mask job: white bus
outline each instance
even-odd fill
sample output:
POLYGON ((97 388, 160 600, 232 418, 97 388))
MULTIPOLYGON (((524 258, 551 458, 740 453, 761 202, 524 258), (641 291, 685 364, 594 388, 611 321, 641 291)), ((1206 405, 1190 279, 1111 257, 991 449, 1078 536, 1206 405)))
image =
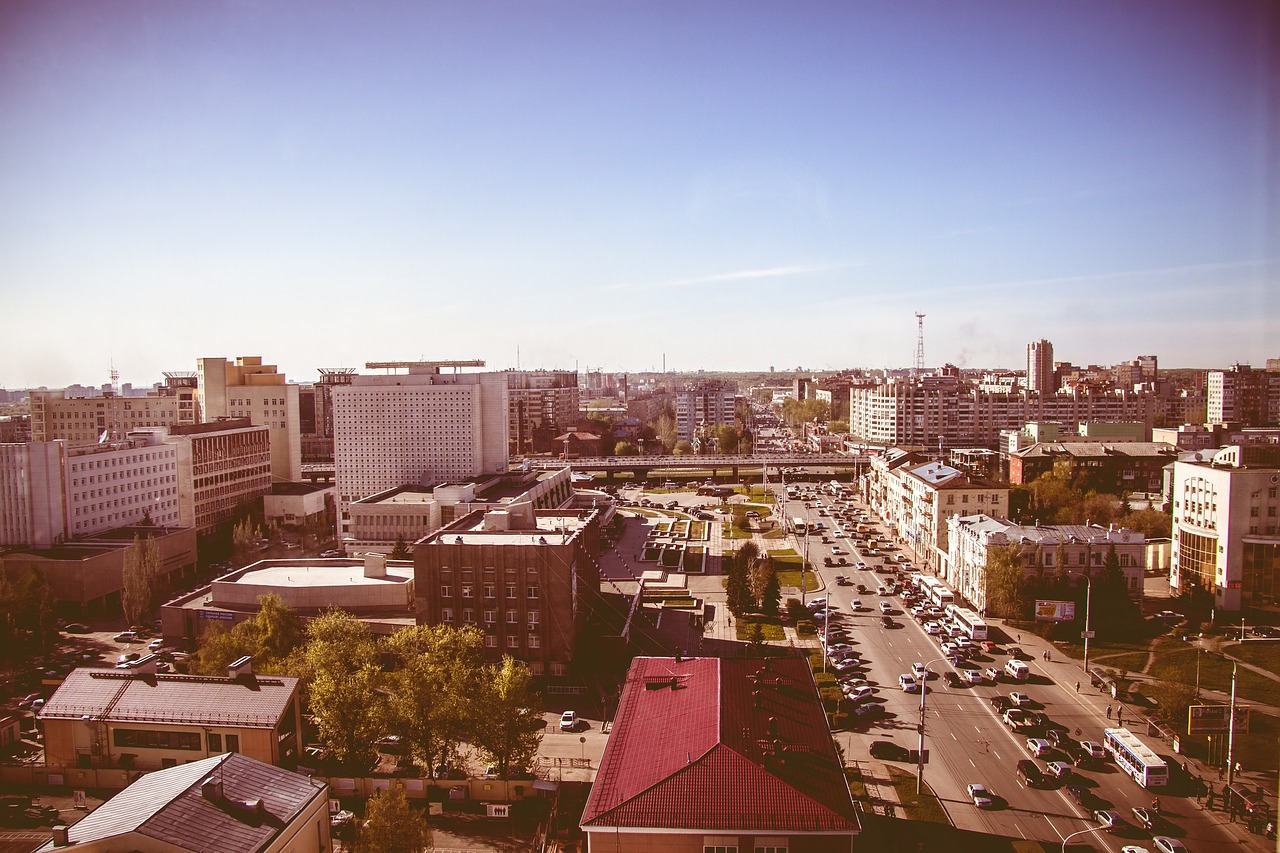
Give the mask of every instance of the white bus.
POLYGON ((1167 765, 1154 751, 1135 735, 1125 728, 1109 728, 1104 730, 1103 747, 1113 758, 1117 765, 1123 769, 1145 788, 1163 787, 1169 783, 1169 770, 1167 765))
POLYGON ((922 591, 926 598, 936 607, 945 610, 946 606, 954 603, 954 595, 938 578, 927 577, 922 579, 922 591))
POLYGON ((980 642, 988 638, 988 626, 974 611, 954 606, 949 609, 952 624, 960 628, 971 641, 980 642))
POLYGON ((808 532, 808 522, 802 517, 794 517, 792 520, 792 527, 794 534, 802 536, 808 532))

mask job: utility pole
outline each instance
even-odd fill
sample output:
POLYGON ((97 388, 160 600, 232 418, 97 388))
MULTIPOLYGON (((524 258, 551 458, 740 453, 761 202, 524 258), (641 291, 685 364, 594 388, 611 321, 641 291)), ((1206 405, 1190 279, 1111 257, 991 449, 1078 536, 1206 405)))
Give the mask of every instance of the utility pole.
POLYGON ((809 530, 809 526, 806 518, 806 525, 803 538, 802 559, 801 584, 801 604, 807 606, 807 585, 806 576, 808 552, 809 530))
POLYGON ((1086 600, 1085 629, 1082 635, 1084 642, 1084 649, 1083 666, 1087 676, 1089 673, 1088 663, 1089 659, 1089 641, 1093 633, 1090 629, 1091 584, 1091 577, 1087 574, 1085 575, 1086 585, 1086 600))
POLYGON ((1231 697, 1229 711, 1229 724, 1227 750, 1227 785, 1232 786, 1234 777, 1234 739, 1238 661, 1233 666, 1231 697))

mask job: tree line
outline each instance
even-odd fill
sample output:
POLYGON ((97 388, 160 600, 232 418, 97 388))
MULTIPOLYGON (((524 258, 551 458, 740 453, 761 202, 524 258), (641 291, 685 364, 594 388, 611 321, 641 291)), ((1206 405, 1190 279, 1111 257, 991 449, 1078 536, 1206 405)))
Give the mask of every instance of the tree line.
POLYGON ((388 636, 378 636, 351 614, 334 608, 306 622, 274 595, 262 596, 258 614, 228 630, 215 627, 203 636, 192 660, 192 671, 207 675, 224 674, 227 664, 244 655, 252 655, 256 671, 300 677, 304 704, 317 726, 319 740, 337 763, 356 771, 367 769, 375 758, 380 737, 395 736, 434 775, 440 766, 457 764, 464 744, 472 746, 506 778, 509 771, 526 771, 536 754, 544 725, 541 699, 527 665, 508 656, 494 665, 483 660, 483 633, 476 627, 409 626, 388 636))

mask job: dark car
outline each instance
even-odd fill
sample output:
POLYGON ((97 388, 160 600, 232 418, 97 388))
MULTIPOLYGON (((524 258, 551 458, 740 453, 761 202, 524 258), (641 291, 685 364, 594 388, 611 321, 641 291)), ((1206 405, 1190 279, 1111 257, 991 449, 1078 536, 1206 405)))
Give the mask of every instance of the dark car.
POLYGON ((898 627, 898 623, 889 615, 883 615, 881 618, 882 626, 886 628, 893 628, 898 627))
POLYGON ((1267 638, 1271 638, 1280 637, 1280 629, 1270 626, 1262 625, 1264 626, 1257 626, 1253 629, 1253 633, 1257 636, 1267 638))
POLYGON ((1010 646, 1007 651, 1010 656, 1015 660, 1030 660, 1031 656, 1017 646, 1010 646))
POLYGON ((870 744, 869 752, 872 757, 883 760, 909 761, 911 753, 907 748, 890 741, 875 741, 870 744))
POLYGON ((1070 739, 1067 732, 1057 729, 1051 729, 1046 734, 1046 738, 1052 746, 1060 748, 1070 742, 1070 739))
POLYGON ((1013 707, 1012 703, 1009 698, 1003 695, 992 696, 989 703, 999 714, 1013 707))
POLYGON ((89 633, 91 629, 88 626, 81 623, 70 623, 61 628, 65 633, 74 634, 82 634, 89 633))
POLYGON ((959 687, 963 686, 963 682, 960 676, 955 671, 949 670, 943 675, 949 687, 959 687))
POLYGON ((1077 784, 1069 784, 1063 787, 1076 803, 1083 805, 1091 800, 1092 795, 1088 788, 1083 785, 1077 784))
POLYGON ((1067 754, 1073 765, 1079 767, 1092 765, 1094 759, 1092 753, 1072 740, 1060 748, 1067 754))
POLYGON ((1018 775, 1028 787, 1038 787, 1044 784, 1044 775, 1038 766, 1031 760, 1024 759, 1018 761, 1016 767, 1016 771, 1018 775))

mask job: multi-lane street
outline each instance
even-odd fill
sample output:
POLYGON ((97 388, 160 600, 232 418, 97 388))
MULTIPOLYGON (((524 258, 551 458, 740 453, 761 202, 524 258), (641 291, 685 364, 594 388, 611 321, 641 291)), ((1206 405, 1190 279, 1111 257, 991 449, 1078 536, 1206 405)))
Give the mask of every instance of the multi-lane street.
MULTIPOLYGON (((871 742, 890 741, 911 750, 917 749, 920 694, 899 689, 898 678, 916 662, 926 663, 937 676, 928 682, 926 728, 929 761, 924 774, 957 827, 1012 837, 1056 842, 1076 831, 1098 826, 1092 811, 1111 808, 1125 819, 1116 833, 1095 833, 1081 839, 1100 849, 1117 851, 1126 844, 1153 850, 1152 834, 1178 837, 1193 851, 1218 849, 1237 842, 1225 829, 1202 814, 1193 797, 1172 795, 1186 788, 1145 790, 1109 760, 1072 769, 1072 778, 1039 788, 1028 788, 1017 775, 1017 761, 1032 758, 1026 746, 1027 735, 1010 731, 992 705, 992 697, 1024 691, 1057 729, 1072 740, 1103 741, 1107 699, 1090 687, 1077 662, 1038 658, 1043 643, 1025 660, 1032 673, 1026 682, 1002 681, 971 686, 949 686, 941 675, 953 669, 936 642, 904 608, 899 596, 881 597, 874 592, 891 575, 870 571, 883 560, 860 555, 854 539, 831 535, 833 524, 832 497, 815 495, 808 500, 787 499, 782 492, 778 508, 782 516, 824 523, 828 543, 820 532, 808 534, 809 557, 824 581, 824 588, 809 597, 825 597, 837 607, 830 628, 843 628, 866 665, 863 677, 874 687, 874 701, 882 704, 885 713, 857 719, 840 738, 850 758, 867 758, 871 742), (1154 832, 1136 826, 1132 807, 1150 807, 1153 797, 1160 796, 1161 816, 1154 832), (977 809, 965 790, 968 783, 981 783, 995 794, 993 808, 977 809), (1067 782, 1084 785, 1092 795, 1085 805, 1077 804, 1064 787, 1067 782), (880 603, 888 600, 896 627, 883 627, 880 603), (824 558, 844 556, 852 567, 823 567, 824 558), (847 574, 851 585, 836 585, 836 574, 847 574), (866 586, 871 594, 857 592, 857 583, 866 586), (863 607, 853 611, 852 600, 860 599, 863 607), (866 570, 855 567, 859 559, 868 562, 866 570), (846 553, 833 556, 833 547, 846 553)), ((1009 655, 986 652, 971 662, 971 666, 1003 668, 1009 655)), ((1057 749, 1035 762, 1042 770, 1047 761, 1069 759, 1057 749)), ((1152 745, 1167 757, 1168 749, 1157 741, 1152 745)), ((870 526, 884 538, 884 527, 875 522, 870 526)), ((864 509, 855 498, 852 508, 864 509)), ((1182 780, 1175 767, 1174 782, 1182 780)))

